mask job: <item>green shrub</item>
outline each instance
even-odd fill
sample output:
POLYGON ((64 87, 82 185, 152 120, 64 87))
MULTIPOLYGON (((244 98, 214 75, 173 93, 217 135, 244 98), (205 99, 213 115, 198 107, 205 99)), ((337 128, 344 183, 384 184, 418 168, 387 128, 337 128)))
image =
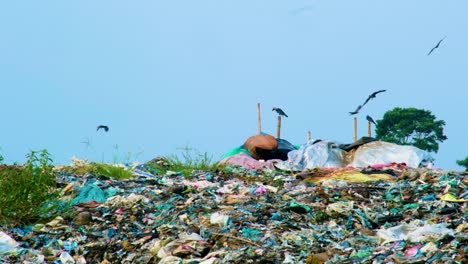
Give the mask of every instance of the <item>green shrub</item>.
POLYGON ((20 166, 19 165, 3 166, 0 169, 0 224, 13 225, 33 223, 42 220, 46 220, 52 217, 58 205, 57 201, 58 193, 54 176, 52 172, 53 167, 50 155, 45 149, 40 152, 33 151, 27 155, 27 160, 25 164, 20 166))

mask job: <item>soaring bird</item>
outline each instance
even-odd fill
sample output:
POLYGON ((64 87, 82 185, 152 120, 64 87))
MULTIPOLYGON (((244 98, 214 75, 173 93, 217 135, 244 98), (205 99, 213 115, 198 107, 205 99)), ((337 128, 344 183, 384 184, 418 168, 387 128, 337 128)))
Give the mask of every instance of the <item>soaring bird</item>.
POLYGON ((367 115, 366 118, 368 121, 369 122, 374 124, 375 126, 376 124, 376 122, 374 120, 371 116, 367 115))
POLYGON ((272 111, 276 111, 278 114, 278 115, 288 117, 288 116, 283 110, 279 108, 273 107, 272 111))
POLYGON ((377 91, 376 91, 369 95, 368 97, 363 104, 363 106, 367 103, 372 99, 376 97, 377 94, 387 91, 385 90, 379 90, 377 91))
POLYGON ((109 131, 109 127, 105 125, 100 125, 97 127, 97 131, 102 128, 102 130, 103 128, 105 132, 108 132, 109 131))
POLYGON ((358 113, 359 113, 360 109, 361 111, 362 105, 359 105, 356 109, 356 110, 352 112, 348 112, 351 114, 349 115, 354 115, 358 113))
POLYGON ((439 46, 441 43, 446 37, 444 36, 445 37, 440 40, 439 41, 435 47, 433 47, 427 55, 428 57, 435 49, 439 48, 439 46))

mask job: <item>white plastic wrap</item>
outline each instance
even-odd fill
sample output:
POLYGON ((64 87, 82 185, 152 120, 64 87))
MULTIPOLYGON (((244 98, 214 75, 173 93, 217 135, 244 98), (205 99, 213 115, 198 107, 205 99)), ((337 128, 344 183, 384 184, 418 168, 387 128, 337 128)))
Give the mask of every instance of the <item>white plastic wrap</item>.
POLYGON ((288 154, 288 160, 277 164, 275 166, 282 169, 300 171, 310 169, 317 167, 327 168, 336 167, 343 167, 345 151, 341 150, 335 142, 325 140, 314 143, 315 141, 310 140, 305 144, 301 145, 300 149, 291 151, 288 154))
POLYGON ((386 229, 381 229, 377 231, 377 236, 379 237, 383 244, 389 243, 402 240, 407 240, 411 242, 418 243, 424 241, 437 241, 443 238, 447 235, 454 236, 455 231, 446 227, 447 225, 445 222, 440 224, 426 224, 423 226, 417 226, 409 224, 404 224, 386 229))
POLYGON ((422 165, 427 166, 434 160, 428 152, 413 146, 401 145, 380 141, 375 141, 360 146, 355 152, 353 161, 348 165, 354 167, 362 167, 371 166, 377 164, 386 164, 394 162, 399 163, 405 163, 407 166, 416 168, 422 165))

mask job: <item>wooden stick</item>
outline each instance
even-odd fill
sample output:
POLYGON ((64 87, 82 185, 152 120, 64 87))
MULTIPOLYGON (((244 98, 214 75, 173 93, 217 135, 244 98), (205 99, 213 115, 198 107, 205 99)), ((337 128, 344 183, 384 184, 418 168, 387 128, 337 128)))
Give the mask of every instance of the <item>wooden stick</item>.
POLYGON ((312 132, 308 131, 307 136, 307 141, 310 141, 311 139, 311 133, 312 132))
POLYGON ((281 122, 281 117, 282 116, 278 115, 277 128, 277 138, 280 138, 281 122))
POLYGON ((368 136, 371 137, 372 136, 371 129, 371 122, 368 122, 368 136))
POLYGON ((259 247, 261 246, 249 240, 244 239, 242 238, 236 237, 229 235, 221 233, 213 233, 213 235, 217 235, 222 236, 229 238, 234 239, 247 243, 254 245, 258 247, 259 247))
POLYGON ((260 108, 260 103, 257 103, 257 107, 258 123, 258 133, 260 136, 262 131, 261 128, 261 123, 260 108))
POLYGON ((354 142, 358 141, 357 140, 357 117, 354 117, 354 142))

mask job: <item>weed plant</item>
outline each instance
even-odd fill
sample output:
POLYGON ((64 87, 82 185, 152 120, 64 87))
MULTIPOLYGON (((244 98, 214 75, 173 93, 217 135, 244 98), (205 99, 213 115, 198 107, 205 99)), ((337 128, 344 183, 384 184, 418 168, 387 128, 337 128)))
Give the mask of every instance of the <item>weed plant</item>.
POLYGON ((124 180, 133 178, 132 172, 122 167, 115 166, 110 164, 98 163, 88 163, 72 166, 68 166, 61 169, 66 172, 73 173, 77 175, 83 175, 90 174, 95 176, 111 178, 120 180, 124 180))
POLYGON ((2 166, 0 169, 0 224, 8 225, 12 226, 37 222, 41 220, 47 220, 53 217, 58 205, 58 201, 59 193, 56 188, 56 184, 54 175, 52 171, 53 167, 50 155, 45 149, 39 152, 33 151, 27 155, 27 162, 23 165, 2 166))
POLYGON ((121 180, 129 179, 133 178, 133 175, 131 171, 127 170, 124 168, 108 164, 91 164, 92 172, 93 175, 99 176, 121 180))
POLYGON ((154 172, 160 175, 165 174, 169 171, 173 171, 181 174, 185 177, 189 179, 194 171, 211 171, 216 170, 219 166, 212 163, 212 157, 206 152, 201 152, 195 149, 186 146, 186 147, 181 148, 182 152, 180 155, 172 155, 168 157, 162 158, 158 158, 148 163, 148 164, 154 172))

